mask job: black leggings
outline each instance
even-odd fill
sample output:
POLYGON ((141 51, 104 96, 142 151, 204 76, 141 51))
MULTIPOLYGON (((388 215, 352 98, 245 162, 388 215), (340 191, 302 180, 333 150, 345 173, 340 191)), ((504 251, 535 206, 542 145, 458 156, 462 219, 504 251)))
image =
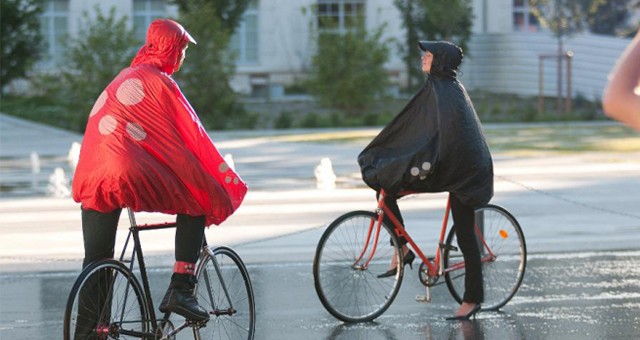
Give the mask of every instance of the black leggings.
MULTIPOLYGON (((474 303, 480 303, 484 301, 483 286, 483 282, 480 252, 477 239, 474 230, 475 208, 465 204, 458 199, 455 194, 450 194, 451 211, 454 223, 453 227, 455 231, 459 248, 462 251, 465 263, 465 292, 462 301, 474 303)), ((385 196, 385 204, 404 228, 404 222, 397 203, 397 198, 389 196, 385 196)), ((389 217, 384 215, 384 223, 390 226, 394 226, 389 217)), ((401 247, 405 245, 408 241, 403 237, 399 237, 398 240, 401 247)))
MULTIPOLYGON (((83 268, 95 261, 108 258, 113 258, 118 222, 122 209, 117 209, 108 213, 102 213, 94 210, 86 209, 82 209, 82 223, 85 253, 83 264, 83 268)), ((176 218, 177 227, 175 237, 175 260, 190 263, 196 263, 203 243, 205 218, 202 216, 193 217, 188 215, 178 214, 176 218)))

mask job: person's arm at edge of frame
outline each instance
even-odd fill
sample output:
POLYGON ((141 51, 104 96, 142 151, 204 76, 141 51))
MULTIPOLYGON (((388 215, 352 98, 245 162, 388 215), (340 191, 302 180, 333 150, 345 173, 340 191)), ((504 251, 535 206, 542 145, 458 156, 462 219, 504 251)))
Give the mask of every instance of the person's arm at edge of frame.
POLYGON ((616 64, 610 76, 609 81, 604 91, 603 100, 603 108, 605 113, 610 117, 628 125, 640 132, 640 96, 633 92, 640 79, 640 30, 639 30, 616 64))

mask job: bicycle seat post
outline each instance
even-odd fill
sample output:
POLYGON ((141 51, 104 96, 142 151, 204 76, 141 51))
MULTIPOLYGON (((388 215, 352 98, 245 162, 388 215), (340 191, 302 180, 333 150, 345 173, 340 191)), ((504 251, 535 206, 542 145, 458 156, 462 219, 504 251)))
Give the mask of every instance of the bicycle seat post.
POLYGON ((127 208, 129 218, 131 227, 133 228, 137 227, 137 226, 134 213, 132 209, 131 208, 127 208))

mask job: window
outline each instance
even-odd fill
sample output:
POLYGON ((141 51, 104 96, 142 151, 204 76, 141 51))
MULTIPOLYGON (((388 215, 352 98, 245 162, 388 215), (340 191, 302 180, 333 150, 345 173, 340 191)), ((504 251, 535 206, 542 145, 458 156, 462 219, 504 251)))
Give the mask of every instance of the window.
POLYGON ((152 21, 158 18, 166 16, 165 5, 165 0, 134 0, 133 5, 133 25, 135 32, 135 36, 140 42, 144 42, 146 39, 146 33, 149 26, 152 21))
POLYGON ((40 63, 45 67, 50 67, 63 62, 65 51, 63 41, 68 35, 68 17, 69 1, 65 0, 48 0, 43 2, 43 11, 40 18, 41 30, 44 40, 46 55, 40 63))
POLYGON ((342 32, 356 28, 363 28, 365 20, 365 0, 318 0, 317 14, 318 18, 318 27, 320 31, 331 31, 342 32))
POLYGON ((536 16, 532 13, 530 4, 528 0, 513 0, 513 23, 514 31, 521 32, 538 32, 540 29, 540 24, 536 16))
POLYGON ((230 48, 232 52, 236 53, 237 58, 236 60, 237 64, 254 64, 258 63, 259 51, 258 12, 258 8, 257 1, 251 1, 248 8, 243 15, 243 18, 231 39, 230 48))

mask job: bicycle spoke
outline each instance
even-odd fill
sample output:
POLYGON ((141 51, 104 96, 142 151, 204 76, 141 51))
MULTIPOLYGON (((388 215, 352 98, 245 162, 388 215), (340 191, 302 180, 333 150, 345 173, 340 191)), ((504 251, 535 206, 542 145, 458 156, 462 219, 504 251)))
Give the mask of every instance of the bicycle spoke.
MULTIPOLYGON (((482 262, 482 266, 485 296, 482 308, 493 309, 498 309, 510 300, 521 284, 526 264, 526 248, 522 231, 514 218, 502 208, 492 205, 479 209, 482 213, 475 216, 481 216, 482 220, 477 224, 483 227, 483 231, 480 236, 485 240, 481 244, 481 257, 492 253, 496 259, 482 262)), ((448 288, 456 300, 460 302, 464 288, 464 280, 459 278, 464 276, 464 269, 449 272, 445 277, 448 288)), ((460 260, 454 260, 452 251, 446 251, 445 262, 449 268, 460 260)), ((447 243, 453 245, 457 243, 454 232, 450 232, 447 243)))
POLYGON ((388 244, 389 239, 393 239, 396 245, 395 236, 388 228, 383 227, 379 239, 375 240, 375 235, 370 233, 371 222, 377 216, 369 212, 354 212, 343 216, 331 224, 323 236, 317 250, 314 262, 314 275, 316 290, 323 304, 331 314, 345 321, 365 321, 374 319, 388 307, 395 297, 399 288, 400 282, 396 277, 381 279, 376 276, 386 271, 389 262, 394 257, 394 246, 388 244), (368 268, 360 268, 368 261, 368 268), (359 259, 359 264, 354 263, 359 259))
MULTIPOLYGON (((126 329, 131 333, 141 334, 147 331, 147 324, 145 302, 142 290, 130 270, 119 262, 112 260, 103 260, 88 267, 79 276, 71 292, 65 313, 64 332, 64 339, 80 339, 104 337, 106 333, 98 334, 98 326, 111 332, 117 332, 126 329)), ((134 338, 121 334, 112 334, 118 339, 129 339, 134 338)))
POLYGON ((201 304, 212 315, 206 326, 198 331, 204 339, 253 339, 255 325, 254 318, 255 312, 254 307, 253 292, 247 272, 239 257, 230 248, 220 247, 214 249, 201 260, 197 274, 199 283, 197 287, 197 295, 200 301, 207 301, 201 304), (231 314, 225 313, 231 309, 235 310, 231 314), (217 311, 222 312, 215 316, 217 311))

